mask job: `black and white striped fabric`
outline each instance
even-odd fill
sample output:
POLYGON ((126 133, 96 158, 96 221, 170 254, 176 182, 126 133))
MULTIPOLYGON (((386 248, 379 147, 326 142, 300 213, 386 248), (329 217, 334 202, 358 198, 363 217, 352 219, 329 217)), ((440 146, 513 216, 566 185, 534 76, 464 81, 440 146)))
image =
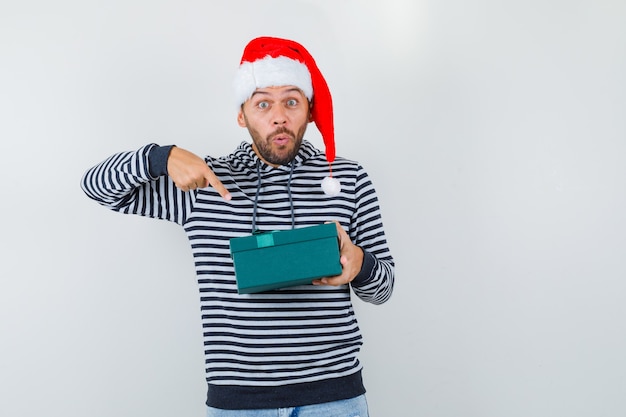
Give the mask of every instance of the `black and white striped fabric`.
POLYGON ((364 169, 355 162, 338 157, 332 166, 332 175, 341 182, 342 192, 336 197, 326 196, 319 185, 330 169, 323 153, 304 140, 291 172, 289 165, 274 168, 262 163, 247 142, 242 142, 232 154, 221 158, 206 157, 207 163, 231 193, 232 201, 224 201, 211 187, 188 192, 181 192, 166 175, 154 178, 150 173, 149 155, 158 145, 149 144, 136 151, 118 153, 87 171, 82 180, 82 188, 90 198, 116 211, 172 221, 183 227, 191 244, 199 286, 205 349, 206 376, 209 386, 208 405, 220 408, 265 408, 269 406, 291 406, 349 398, 364 392, 360 378, 361 366, 358 357, 362 339, 352 306, 350 286, 335 287, 306 285, 257 294, 238 295, 229 248, 229 239, 251 234, 255 195, 260 185, 255 225, 262 231, 291 229, 294 217, 296 228, 337 220, 353 241, 368 253, 368 267, 351 286, 354 293, 364 301, 376 304, 384 303, 391 295, 394 281, 394 264, 386 240, 375 190, 364 169))

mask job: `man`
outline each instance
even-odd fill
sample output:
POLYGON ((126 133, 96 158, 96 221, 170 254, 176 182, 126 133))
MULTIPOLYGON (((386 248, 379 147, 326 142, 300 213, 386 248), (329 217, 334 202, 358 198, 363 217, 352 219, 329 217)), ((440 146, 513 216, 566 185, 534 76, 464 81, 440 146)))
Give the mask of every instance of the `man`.
POLYGON ((368 175, 358 163, 342 158, 335 159, 331 97, 326 83, 313 59, 303 46, 290 40, 264 37, 252 40, 246 47, 234 82, 239 108, 237 123, 249 131, 253 143, 242 142, 232 154, 219 158, 209 157, 201 158, 182 148, 149 144, 137 150, 115 154, 87 171, 82 180, 82 188, 89 197, 113 210, 173 221, 183 227, 189 239, 194 257, 200 293, 205 352, 208 416, 274 416, 280 408, 281 415, 316 416, 368 416, 358 355, 362 340, 350 299, 351 290, 364 301, 379 304, 390 299, 394 282, 394 263, 386 241, 376 194, 368 175), (229 246, 230 239, 250 235, 255 231, 280 231, 327 223, 336 222, 342 273, 317 279, 308 284, 249 294, 239 294, 229 246), (310 121, 315 122, 322 135, 326 149, 324 154, 303 138, 310 121))

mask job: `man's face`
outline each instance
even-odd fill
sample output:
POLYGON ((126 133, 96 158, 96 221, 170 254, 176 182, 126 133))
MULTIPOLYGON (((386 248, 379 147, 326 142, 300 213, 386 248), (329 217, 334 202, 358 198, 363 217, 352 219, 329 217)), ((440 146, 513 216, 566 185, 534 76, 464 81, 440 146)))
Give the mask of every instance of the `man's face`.
POLYGON ((253 141, 253 149, 262 160, 272 166, 285 165, 289 164, 297 154, 308 123, 310 122, 309 103, 301 90, 293 86, 258 88, 243 105, 238 115, 238 124, 248 129, 253 141))

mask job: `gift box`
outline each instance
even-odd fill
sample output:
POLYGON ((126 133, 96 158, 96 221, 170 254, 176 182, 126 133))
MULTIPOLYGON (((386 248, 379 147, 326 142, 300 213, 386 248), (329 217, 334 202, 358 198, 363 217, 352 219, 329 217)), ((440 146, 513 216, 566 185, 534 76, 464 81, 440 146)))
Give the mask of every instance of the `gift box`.
POLYGON ((341 274, 342 270, 339 251, 337 230, 335 222, 320 225, 282 231, 265 232, 230 240, 230 252, 234 263, 237 286, 239 294, 255 293, 298 285, 310 284, 314 279, 341 274))

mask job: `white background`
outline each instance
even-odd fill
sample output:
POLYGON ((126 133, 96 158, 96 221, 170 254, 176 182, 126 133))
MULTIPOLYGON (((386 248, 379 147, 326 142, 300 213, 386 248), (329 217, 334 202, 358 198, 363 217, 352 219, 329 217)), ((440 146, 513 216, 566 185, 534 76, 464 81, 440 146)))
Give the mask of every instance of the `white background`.
MULTIPOLYGON (((135 149, 148 142, 179 145, 200 154, 224 155, 248 135, 236 125, 230 83, 246 42, 259 35, 285 36, 302 42, 316 58, 334 94, 337 153, 363 163, 377 187, 389 242, 397 263, 397 290, 387 305, 373 306, 355 301, 365 341, 362 357, 372 417, 626 416, 626 217, 626 3, 622 0, 542 0, 228 1, 135 0, 119 1, 2 1, 0 8, 1 263, 0 270, 0 415, 8 417, 203 416, 205 389, 199 308, 191 253, 182 230, 173 224, 110 212, 84 197, 79 187, 81 173, 113 152, 135 149)), ((315 145, 322 144, 313 126, 308 135, 315 145)))

